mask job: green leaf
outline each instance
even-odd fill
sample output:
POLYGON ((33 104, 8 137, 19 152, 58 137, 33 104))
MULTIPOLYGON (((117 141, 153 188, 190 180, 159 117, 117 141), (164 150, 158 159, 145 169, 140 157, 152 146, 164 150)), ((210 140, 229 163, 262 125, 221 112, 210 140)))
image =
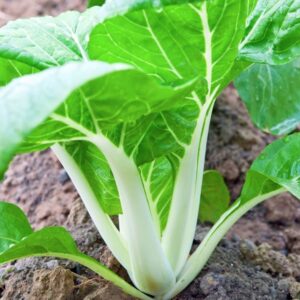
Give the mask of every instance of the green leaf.
POLYGON ((0 265, 19 259, 34 256, 54 257, 68 259, 81 264, 91 269, 104 278, 111 281, 126 292, 133 296, 143 299, 150 299, 131 286, 121 278, 94 259, 83 254, 79 251, 71 235, 63 227, 49 227, 33 232, 25 215, 17 206, 4 202, 0 202, 0 213, 1 217, 0 222, 0 265))
POLYGON ((271 143, 271 144, 266 147, 253 163, 247 174, 245 183, 240 196, 236 203, 238 209, 242 208, 245 205, 252 207, 251 203, 258 203, 269 198, 269 194, 271 195, 278 192, 288 191, 300 200, 300 133, 296 133, 271 143))
POLYGON ((201 222, 207 222, 216 223, 223 213, 228 209, 230 201, 230 194, 227 186, 222 176, 219 172, 214 170, 210 170, 205 172, 203 178, 203 183, 202 188, 200 205, 199 218, 201 222))
POLYGON ((264 130, 273 134, 279 135, 288 133, 295 129, 300 122, 300 61, 299 59, 285 65, 273 66, 262 64, 255 64, 242 73, 235 81, 235 85, 242 99, 245 103, 252 119, 256 126, 264 130), (284 109, 279 108, 284 107, 284 109))
MULTIPOLYGON (((92 133, 101 132, 117 145, 123 145, 128 156, 133 157, 138 165, 151 160, 157 156, 163 155, 178 145, 177 141, 169 131, 165 131, 164 120, 161 115, 164 110, 178 118, 182 118, 181 123, 186 122, 185 128, 180 128, 183 132, 187 126, 194 126, 194 119, 192 125, 187 122, 197 114, 193 111, 180 113, 182 98, 191 91, 195 83, 191 82, 185 85, 173 88, 159 85, 154 79, 136 70, 129 70, 111 76, 110 80, 100 79, 72 93, 63 106, 58 109, 55 114, 33 131, 22 146, 21 151, 30 151, 43 149, 56 142, 69 142, 81 140, 88 132, 92 133), (169 135, 174 141, 167 145, 161 141, 169 135), (153 119, 153 114, 156 119, 156 127, 149 128, 153 119)), ((185 133, 187 137, 182 137, 188 140, 191 136, 185 133)))
POLYGON ((102 6, 105 2, 105 0, 88 0, 87 3, 87 7, 89 8, 95 6, 102 6))
POLYGON ((34 145, 32 149, 27 144, 27 148, 32 150, 50 146, 54 143, 79 140, 96 132, 99 126, 104 127, 127 121, 133 121, 152 111, 159 111, 176 105, 178 100, 192 89, 191 83, 185 86, 172 88, 159 85, 155 80, 128 66, 119 64, 113 65, 97 62, 86 62, 69 64, 62 67, 53 68, 37 74, 23 77, 12 82, 0 91, 0 102, 2 109, 0 113, 0 139, 6 142, 0 145, 0 154, 1 158, 0 169, 2 173, 11 158, 17 150, 18 145, 32 132, 29 142, 34 145), (33 132, 32 131, 41 123, 65 100, 67 105, 62 105, 54 115, 33 132), (133 88, 132 82, 136 84, 133 88))
MULTIPOLYGON (((195 127, 199 111, 199 109, 193 100, 186 100, 185 104, 158 112, 153 112, 139 119, 135 122, 127 122, 120 125, 111 130, 107 131, 106 135, 119 147, 123 147, 127 155, 133 157, 137 165, 141 165, 152 161, 159 157, 173 153, 180 157, 184 154, 184 147, 190 143, 192 134, 195 127)), ((179 99, 178 105, 182 100, 183 97, 179 99)))
POLYGON ((238 50, 239 43, 243 36, 248 3, 234 0, 226 1, 214 0, 193 4, 172 5, 157 9, 150 9, 128 13, 123 16, 114 17, 98 25, 92 32, 88 48, 89 56, 93 59, 110 62, 125 62, 131 64, 164 83, 190 78, 200 76, 201 80, 193 93, 181 101, 181 106, 175 109, 167 110, 157 113, 152 113, 133 124, 126 123, 108 134, 115 144, 125 149, 126 153, 133 156, 138 165, 149 162, 142 171, 144 184, 151 189, 146 189, 154 205, 150 205, 155 221, 160 220, 160 230, 164 229, 168 214, 170 200, 172 196, 170 191, 174 183, 169 182, 158 201, 155 195, 159 195, 159 190, 163 185, 148 184, 152 176, 159 182, 159 176, 148 173, 151 165, 155 166, 154 170, 162 169, 161 181, 175 180, 177 167, 170 165, 169 159, 170 155, 177 161, 184 155, 186 146, 191 143, 192 135, 196 126, 198 117, 204 103, 212 97, 216 96, 219 90, 231 80, 228 76, 233 66, 238 50), (163 157, 160 165, 155 157, 163 157), (224 36, 224 27, 228 30, 224 36), (164 175, 171 173, 175 175, 164 175))
POLYGON ((80 61, 87 56, 86 51, 89 33, 96 25, 112 13, 98 7, 94 7, 81 14, 75 11, 63 13, 57 17, 39 17, 28 19, 22 19, 9 23, 0 29, 0 57, 25 63, 31 66, 39 69, 43 69, 64 64, 71 61, 80 61))
POLYGON ((199 4, 181 5, 173 5, 165 7, 159 11, 152 9, 132 12, 123 16, 115 17, 100 24, 94 29, 91 35, 88 52, 91 58, 111 62, 124 62, 132 64, 150 74, 165 82, 200 76, 204 81, 207 76, 208 83, 203 82, 201 99, 204 103, 203 93, 210 89, 212 91, 220 85, 224 84, 222 81, 233 64, 237 51, 237 47, 243 33, 243 27, 248 3, 234 0, 227 1, 215 0, 199 4), (227 28, 225 36, 224 28, 227 28), (181 28, 179 33, 177 28, 181 28), (215 61, 223 62, 219 64, 215 61))
POLYGON ((242 190, 240 197, 233 206, 235 210, 243 210, 244 206, 250 208, 264 200, 269 198, 273 195, 287 191, 291 193, 300 200, 300 133, 296 133, 271 143, 271 144, 266 147, 253 163, 247 174, 245 183, 242 190))
MULTIPOLYGON (((149 42, 149 49, 154 49, 154 54, 148 57, 148 64, 156 64, 155 68, 143 68, 152 75, 158 68, 158 76, 182 72, 180 76, 175 76, 174 80, 181 80, 181 75, 190 77, 200 73, 205 83, 205 78, 209 80, 209 84, 204 84, 199 93, 181 103, 182 108, 173 110, 154 113, 138 120, 137 124, 125 123, 105 133, 118 145, 124 141, 126 153, 135 157, 136 161, 141 164, 169 152, 183 153, 183 145, 190 142, 192 133, 195 127, 199 103, 199 98, 208 98, 206 90, 216 94, 217 84, 222 82, 232 65, 237 52, 237 45, 242 36, 245 17, 244 12, 246 7, 251 7, 248 3, 243 4, 236 0, 231 0, 224 3, 219 0, 214 0, 207 4, 196 5, 172 5, 157 9, 150 9, 142 11, 137 11, 124 17, 117 17, 112 19, 112 25, 121 21, 120 29, 127 28, 126 36, 133 38, 135 44, 143 44, 145 38, 134 34, 136 30, 141 30, 138 22, 128 22, 127 19, 141 19, 149 42), (174 39, 172 35, 176 32, 173 23, 185 25, 187 21, 191 25, 182 27, 185 31, 174 39), (164 140, 168 139, 169 143, 152 143, 158 141, 157 136, 164 140), (224 39, 223 30, 224 26, 229 28, 228 35, 224 39), (158 65, 162 62, 166 65, 165 70, 158 65), (179 43, 186 45, 183 50, 179 47, 179 43), (131 134, 139 130, 141 134, 131 134), (164 22, 164 27, 160 26, 160 22, 164 22), (198 29, 194 30, 194 22, 198 29), (149 144, 154 146, 148 150, 149 144), (171 43, 165 44, 168 39, 171 43), (163 38, 169 35, 169 39, 163 38)), ((53 58, 60 63, 84 58, 88 33, 95 23, 115 14, 117 10, 116 6, 129 5, 132 9, 138 2, 121 1, 117 3, 108 1, 102 10, 94 8, 81 15, 74 13, 68 13, 55 18, 42 18, 12 22, 1 30, 3 39, 1 43, 0 55, 24 61, 29 64, 43 68, 58 64, 52 62, 53 58), (76 32, 72 34, 70 39, 70 28, 76 28, 76 32), (17 42, 13 38, 15 33, 18 37, 17 42), (40 53, 41 49, 45 49, 46 53, 40 53), (36 22, 40 25, 37 29, 36 22), (30 31, 31 37, 26 31, 30 31)), ((43 149, 50 145, 52 139, 48 135, 50 143, 36 144, 34 140, 24 145, 23 149, 30 150, 43 149)), ((77 137, 77 133, 64 126, 64 130, 59 141, 65 141, 64 137, 71 138, 77 137)), ((47 123, 47 132, 59 131, 58 122, 47 123)), ((144 57, 143 52, 139 53, 138 47, 127 47, 135 55, 144 57)), ((43 136, 43 131, 40 127, 33 135, 43 136)), ((152 1, 142 1, 143 7, 152 5, 152 1)), ((89 117, 85 126, 93 130, 89 117)), ((161 5, 176 4, 170 1, 162 1, 161 5)), ((81 94, 76 100, 80 103, 84 101, 81 94)), ((131 45, 125 39, 126 47, 131 45)), ((117 61, 126 59, 119 56, 117 61)), ((130 63, 138 64, 131 58, 130 63)), ((103 52, 104 43, 99 49, 103 52)), ((176 1, 177 4, 188 1, 176 1)), ((226 85, 227 79, 221 84, 226 85)))
POLYGON ((105 75, 119 69, 121 71, 129 68, 125 66, 112 66, 100 63, 75 63, 61 67, 55 68, 33 75, 25 76, 15 80, 4 88, 0 89, 0 102, 1 106, 0 117, 0 137, 2 142, 0 146, 0 176, 4 172, 10 160, 16 151, 18 146, 31 131, 47 118, 50 113, 54 110, 69 96, 72 91, 91 80, 105 75), (72 75, 76 74, 76 76, 69 76, 72 75))
MULTIPOLYGON (((20 19, 9 23, 0 29, 0 57, 25 63, 38 69, 45 69, 54 66, 58 66, 73 61, 78 61, 89 58, 86 51, 91 30, 99 23, 118 14, 122 14, 133 9, 149 7, 153 7, 155 3, 151 0, 138 1, 134 0, 128 1, 114 1, 108 1, 101 7, 96 6, 89 9, 82 13, 74 11, 67 12, 55 17, 38 17, 27 19, 20 19)), ((102 3, 105 1, 99 0, 90 0, 89 6, 102 3)), ((166 0, 157 5, 168 5, 174 1, 166 0)), ((178 0, 174 3, 189 2, 182 0, 178 0)))
POLYGON ((159 11, 160 10, 167 6, 172 5, 176 5, 197 2, 197 0, 160 0, 156 1, 150 0, 106 0, 104 5, 106 9, 115 12, 114 16, 115 15, 121 15, 134 10, 139 10, 151 8, 154 8, 159 11))
POLYGON ((257 4, 258 0, 248 0, 248 4, 247 15, 250 16, 254 9, 257 4))
POLYGON ((265 149, 259 156, 252 165, 251 170, 259 173, 263 175, 277 184, 283 187, 291 193, 296 197, 300 199, 300 133, 296 133, 281 139, 277 140, 267 147, 265 149))
POLYGON ((56 257, 71 255, 79 255, 79 252, 77 248, 73 239, 65 229, 61 227, 49 227, 29 234, 23 237, 23 240, 4 250, 4 252, 0 254, 0 264, 6 263, 18 259, 26 257, 35 256, 58 256, 56 257))
POLYGON ((271 64, 282 64, 290 62, 300 55, 300 19, 298 16, 298 12, 300 8, 300 0, 277 0, 271 1, 263 0, 259 0, 253 12, 249 18, 247 27, 245 37, 240 47, 240 59, 255 62, 271 64))
POLYGON ((0 82, 0 87, 5 85, 12 81, 13 79, 21 77, 25 75, 31 74, 36 72, 36 69, 32 67, 17 61, 0 58, 0 75, 1 73, 0 82))
MULTIPOLYGON (((168 51, 171 59, 182 69, 184 64, 188 65, 183 75, 189 78, 202 73, 203 81, 206 74, 213 85, 209 87, 210 91, 220 82, 225 75, 227 67, 231 67, 237 52, 237 45, 242 36, 244 19, 244 5, 236 0, 231 0, 225 3, 214 0, 206 7, 183 5, 176 6, 172 5, 164 7, 162 13, 160 9, 150 9, 146 11, 137 11, 133 14, 143 18, 144 26, 146 21, 144 16, 146 12, 151 28, 145 28, 149 41, 149 47, 155 50, 149 60, 150 65, 154 63, 158 66, 166 57, 159 47, 153 34, 157 35, 160 41, 165 35, 169 35, 169 39, 162 39, 171 41, 170 45, 164 45, 164 51, 168 51), (191 26, 184 26, 185 31, 173 41, 173 35, 176 31, 172 22, 177 22, 183 25, 187 22, 191 26), (212 61, 204 62, 206 47, 208 52, 205 57, 210 58, 209 53, 213 53, 212 59, 223 62, 215 65, 212 61), (221 44, 219 36, 223 35, 223 28, 230 24, 227 38, 223 38, 221 44), (182 51, 178 45, 179 41, 187 45, 182 51), (210 31, 205 35, 203 29, 211 25, 210 31), (167 27, 163 27, 158 24, 161 20, 167 27), (213 39, 209 37, 212 31, 214 31, 213 39), (194 21, 198 29, 194 30, 194 21), (207 75, 206 63, 209 68, 207 75), (226 14, 220 14, 224 10, 226 14), (184 15, 184 20, 180 17, 184 15)), ((60 63, 64 63, 70 60, 79 60, 84 56, 81 50, 85 50, 86 46, 88 33, 96 22, 104 19, 107 12, 112 16, 113 6, 117 3, 108 1, 104 8, 92 8, 82 15, 70 13, 64 14, 56 18, 42 18, 13 22, 0 30, 0 55, 22 61, 43 68, 55 65, 53 58, 60 63), (76 28, 76 34, 69 37, 69 28, 76 28), (42 25, 37 28, 36 21, 42 25), (13 39, 14 35, 18 35, 18 39, 13 39), (47 51, 41 53, 41 48, 47 51), (26 34, 27 28, 30 34, 26 34), (38 28, 41 32, 37 32, 38 28)), ((106 135, 119 146, 124 140, 126 153, 133 156, 137 162, 141 164, 152 160, 156 157, 171 152, 183 154, 183 145, 190 143, 191 137, 196 124, 200 95, 193 94, 191 98, 181 102, 177 109, 172 107, 161 109, 157 112, 153 111, 144 118, 138 119, 136 124, 126 122, 106 131, 106 135), (162 140, 168 140, 168 143, 158 143, 162 140), (139 130, 140 134, 131 134, 139 130), (149 148, 149 144, 154 146, 149 148)), ((24 144, 23 150, 37 150, 47 148, 51 143, 51 133, 64 129, 55 141, 63 141, 70 138, 78 138, 78 133, 57 122, 52 121, 47 123, 47 137, 50 143, 43 142, 37 145, 35 137, 24 144)), ((133 25, 127 21, 127 16, 112 18, 119 24, 120 17, 124 19, 121 29, 128 27, 126 35, 136 39, 136 44, 143 44, 143 40, 130 29, 139 30, 138 22, 133 25)), ((84 103, 82 95, 73 96, 73 103, 84 103)), ((41 127, 34 132, 33 137, 41 136, 45 133, 41 127)), ((85 126, 92 130, 93 125, 89 117, 86 117, 85 126)), ((202 98, 206 98, 205 91, 209 88, 204 83, 202 98)), ((131 7, 135 7, 136 1, 126 2, 131 7)), ((143 1, 144 7, 150 5, 153 1, 143 1)), ((128 47, 134 55, 138 48, 128 47)), ((162 1, 162 5, 171 4, 171 1, 162 1)), ((122 6, 125 2, 121 1, 117 6, 122 6)), ((175 76, 174 81, 183 80, 175 76)), ((176 3, 184 3, 188 1, 176 1, 176 3)), ((152 74, 153 68, 146 71, 152 74)), ((169 70, 168 61, 164 62, 169 70)), ((143 52, 135 54, 143 56, 143 52)), ((117 57, 117 61, 125 59, 117 57)), ((160 77, 160 67, 157 73, 160 77)), ((126 42, 126 47, 131 45, 126 42)), ((76 113, 78 116, 79 106, 76 113)), ((134 60, 130 61, 135 64, 134 60)))
POLYGON ((149 206, 158 231, 162 233, 165 228, 167 221, 173 192, 173 188, 176 175, 173 165, 172 161, 167 157, 162 157, 140 167, 145 190, 147 195, 147 198, 149 202, 149 206))
POLYGON ((104 156, 97 147, 90 143, 82 141, 83 142, 71 142, 65 144, 65 149, 72 157, 77 164, 83 174, 88 182, 96 197, 99 201, 101 206, 106 213, 110 215, 114 215, 121 214, 122 210, 119 198, 119 195, 112 172, 104 156))
POLYGON ((197 76, 203 79, 192 94, 192 95, 182 100, 180 109, 153 114, 140 120, 137 124, 127 124, 112 133, 116 140, 116 144, 124 141, 125 152, 130 153, 134 148, 137 153, 136 161, 140 164, 152 160, 158 156, 173 152, 180 157, 184 152, 184 146, 190 144, 196 121, 203 103, 211 97, 207 92, 215 96, 222 87, 228 83, 227 75, 234 64, 239 42, 243 36, 243 32, 247 2, 232 0, 226 2, 219 0, 214 0, 206 3, 174 5, 166 6, 159 10, 150 9, 128 13, 123 16, 114 17, 98 25, 92 32, 88 49, 89 54, 92 59, 110 62, 125 62, 133 65, 161 81, 167 83, 197 76), (224 35, 223 28, 228 28, 228 34, 224 35), (123 140, 117 138, 123 136, 123 140), (181 28, 179 33, 177 28, 181 28))
POLYGON ((25 237, 32 233, 32 229, 26 217, 21 209, 14 205, 6 202, 0 202, 0 217, 1 215, 0 222, 0 253, 6 250, 11 246, 21 241, 25 237))

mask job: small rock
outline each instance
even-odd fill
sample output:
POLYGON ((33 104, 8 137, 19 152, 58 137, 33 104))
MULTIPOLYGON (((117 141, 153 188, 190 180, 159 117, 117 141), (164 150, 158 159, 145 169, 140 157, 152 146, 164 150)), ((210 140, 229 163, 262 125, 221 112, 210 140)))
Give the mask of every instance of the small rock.
POLYGON ((300 278, 300 255, 292 253, 290 254, 289 254, 287 258, 288 258, 289 263, 291 270, 292 268, 292 273, 293 277, 298 278, 300 278))
POLYGON ((270 245, 265 243, 257 247, 253 248, 253 245, 251 245, 251 242, 246 242, 248 243, 243 242, 240 247, 242 254, 248 259, 254 263, 259 266, 265 271, 289 276, 293 274, 293 269, 289 260, 285 255, 272 249, 270 245))
POLYGON ((51 299, 60 300, 67 300, 72 298, 73 291, 74 287, 74 282, 73 273, 69 270, 67 270, 61 267, 58 267, 53 270, 38 270, 34 272, 32 288, 30 294, 28 298, 31 300, 53 300, 51 299))
POLYGON ((71 209, 67 220, 66 223, 67 224, 74 227, 87 223, 89 220, 90 222, 90 217, 86 209, 83 204, 82 200, 79 198, 77 198, 74 202, 71 209))
POLYGON ((248 150, 249 150, 252 148, 253 144, 260 144, 262 143, 262 139, 256 134, 248 128, 246 128, 242 127, 238 129, 237 136, 235 140, 236 143, 240 145, 243 149, 248 150))
POLYGON ((46 268, 53 269, 59 266, 59 261, 57 260, 51 260, 49 261, 44 264, 48 267, 46 268))
POLYGON ((203 277, 200 284, 200 287, 204 295, 208 295, 212 293, 213 291, 217 289, 217 288, 221 283, 223 278, 222 275, 211 273, 209 273, 203 277))
POLYGON ((118 288, 114 285, 112 283, 101 280, 101 281, 92 281, 87 280, 87 281, 82 283, 78 288, 77 294, 76 295, 75 300, 97 300, 101 299, 118 300, 134 300, 134 298, 130 296, 126 295, 118 288))
POLYGON ((244 240, 240 242, 240 250, 243 255, 248 258, 251 259, 255 258, 255 252, 257 248, 255 244, 250 240, 244 240))
POLYGON ((295 300, 299 300, 300 298, 300 283, 295 281, 293 278, 290 283, 290 285, 289 289, 291 297, 295 300))
POLYGON ((225 160, 218 168, 218 169, 227 180, 235 180, 239 177, 240 173, 239 169, 235 162, 233 160, 227 159, 229 160, 225 160))
POLYGON ((194 241, 198 243, 200 243, 205 237, 210 229, 210 227, 201 225, 197 225, 196 232, 195 231, 194 241))
POLYGON ((278 282, 278 289, 281 291, 285 291, 283 292, 289 291, 289 285, 290 287, 289 279, 285 278, 284 278, 279 281, 278 282))
POLYGON ((289 225, 294 223, 297 217, 298 210, 300 207, 300 203, 292 196, 288 194, 282 194, 282 195, 275 197, 270 201, 265 202, 264 205, 265 209, 266 207, 266 213, 265 217, 268 222, 272 223, 276 223, 285 225, 289 225))
POLYGON ((300 240, 299 229, 297 228, 298 229, 292 228, 288 228, 290 229, 285 230, 286 235, 288 239, 288 248, 292 253, 299 254, 300 256, 300 240))
POLYGON ((70 180, 69 176, 65 170, 63 168, 59 173, 58 179, 61 184, 63 185, 70 180))

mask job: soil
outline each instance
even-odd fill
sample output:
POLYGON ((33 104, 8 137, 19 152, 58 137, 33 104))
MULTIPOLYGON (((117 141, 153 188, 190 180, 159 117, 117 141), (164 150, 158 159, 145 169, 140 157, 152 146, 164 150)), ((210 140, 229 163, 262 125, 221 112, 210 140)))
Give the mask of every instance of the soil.
MULTIPOLYGON (((255 300, 260 299, 269 300, 300 299, 300 203, 287 193, 268 201, 255 208, 239 221, 220 244, 204 269, 195 280, 176 300, 255 300)), ((16 157, 9 169, 4 180, 0 185, 0 199, 15 203, 24 209, 35 229, 51 225, 63 225, 71 232, 81 250, 101 261, 117 273, 127 279, 126 273, 113 257, 96 230, 68 176, 50 150, 39 153, 29 154, 16 157)), ((102 299, 107 300, 131 299, 114 286, 78 264, 61 260, 31 258, 0 268, 0 300, 67 300, 71 299, 80 300, 102 299)), ((260 132, 250 122, 246 110, 233 87, 229 86, 220 97, 214 111, 208 145, 206 169, 216 168, 223 174, 231 192, 232 200, 238 196, 247 170, 253 160, 264 147, 275 138, 260 132)), ((0 26, 9 20, 17 18, 48 14, 55 15, 67 9, 84 9, 84 0, 0 0, 0 26)), ((209 224, 198 225, 194 243, 199 244, 209 228, 209 224)))

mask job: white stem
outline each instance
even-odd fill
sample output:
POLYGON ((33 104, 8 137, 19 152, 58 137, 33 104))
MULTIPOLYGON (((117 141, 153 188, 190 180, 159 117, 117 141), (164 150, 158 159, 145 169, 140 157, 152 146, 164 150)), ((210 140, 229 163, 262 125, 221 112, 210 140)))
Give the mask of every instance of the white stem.
POLYGON ((119 229, 120 233, 126 242, 126 236, 128 233, 128 231, 126 229, 126 222, 125 218, 123 214, 121 214, 118 216, 119 222, 119 229))
POLYGON ((69 175, 71 179, 83 201, 94 223, 100 234, 114 255, 118 260, 126 269, 130 271, 130 261, 127 249, 121 236, 119 232, 113 223, 111 219, 103 210, 98 200, 92 190, 87 180, 81 170, 76 163, 73 158, 63 147, 57 144, 53 146, 52 145, 52 149, 62 164, 69 175))
POLYGON ((127 156, 123 150, 115 146, 106 138, 98 134, 92 138, 92 142, 102 151, 108 161, 114 176, 118 189, 123 211, 122 226, 125 226, 125 234, 131 263, 130 274, 139 289, 146 293, 153 295, 159 295, 164 293, 174 286, 175 282, 175 277, 171 267, 163 251, 151 214, 146 196, 138 169, 133 160, 127 156))
POLYGON ((163 300, 167 300, 171 299, 185 289, 194 279, 202 269, 204 267, 212 253, 220 241, 226 234, 231 227, 247 212, 258 204, 265 200, 287 191, 284 187, 277 190, 260 196, 259 196, 244 204, 241 204, 239 200, 232 206, 230 210, 226 212, 212 228, 196 250, 191 256, 188 260, 183 270, 180 274, 177 282, 174 288, 164 295, 163 300))
POLYGON ((211 115, 213 105, 213 101, 209 101, 202 107, 198 122, 191 143, 186 149, 185 155, 181 161, 179 170, 176 179, 172 202, 167 225, 162 240, 163 248, 171 264, 176 275, 180 272, 190 252, 195 232, 198 216, 202 183, 206 148, 207 139, 211 115))

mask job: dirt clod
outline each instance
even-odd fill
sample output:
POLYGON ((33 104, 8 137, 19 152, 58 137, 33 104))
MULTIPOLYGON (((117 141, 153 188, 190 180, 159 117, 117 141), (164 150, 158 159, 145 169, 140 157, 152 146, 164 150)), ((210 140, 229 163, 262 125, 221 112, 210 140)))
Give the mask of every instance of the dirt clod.
POLYGON ((75 288, 77 289, 77 290, 74 296, 74 300, 100 300, 104 299, 115 300, 134 300, 134 298, 126 295, 118 288, 116 287, 112 284, 106 281, 102 280, 87 280, 89 281, 85 281, 75 288))
POLYGON ((71 271, 65 269, 61 267, 57 267, 52 270, 38 270, 34 272, 33 278, 33 282, 31 291, 27 299, 36 300, 66 300, 71 299, 74 287, 74 277, 71 271))
POLYGON ((257 247, 250 241, 241 241, 240 248, 241 252, 245 258, 251 261, 255 264, 259 266, 264 270, 273 274, 278 274, 290 277, 296 278, 300 278, 300 255, 292 253, 286 256, 280 252, 276 251, 268 244, 262 244, 257 247))
POLYGON ((269 201, 265 203, 266 213, 265 217, 268 222, 273 223, 288 225, 292 224, 299 218, 300 212, 299 201, 297 200, 292 196, 288 194, 283 194, 281 195, 273 198, 272 201, 269 201))

